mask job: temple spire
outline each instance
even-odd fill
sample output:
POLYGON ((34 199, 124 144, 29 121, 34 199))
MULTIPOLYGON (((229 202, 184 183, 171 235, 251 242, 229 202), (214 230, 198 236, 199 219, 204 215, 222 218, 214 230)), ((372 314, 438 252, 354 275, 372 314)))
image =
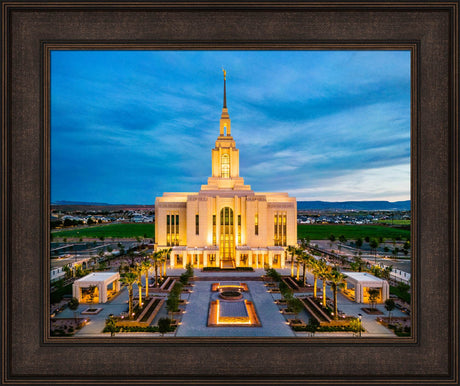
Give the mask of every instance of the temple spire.
POLYGON ((221 69, 223 70, 224 78, 224 89, 223 104, 223 108, 227 108, 226 99, 226 71, 225 69, 221 69))
POLYGON ((230 118, 228 112, 226 100, 226 71, 223 67, 222 69, 224 77, 224 86, 223 105, 221 117, 220 122, 220 137, 226 136, 227 137, 231 137, 231 127, 230 118))

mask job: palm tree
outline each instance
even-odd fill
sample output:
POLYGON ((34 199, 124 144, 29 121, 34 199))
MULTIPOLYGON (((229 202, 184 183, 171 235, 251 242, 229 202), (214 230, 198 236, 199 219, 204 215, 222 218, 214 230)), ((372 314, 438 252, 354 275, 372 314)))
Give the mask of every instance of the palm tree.
POLYGON ((170 256, 172 249, 173 248, 167 248, 169 249, 165 249, 161 250, 162 253, 160 261, 161 266, 160 275, 160 279, 163 280, 163 276, 166 275, 166 263, 170 256))
POLYGON ((145 276, 145 298, 148 298, 148 283, 149 285, 148 276, 149 272, 152 266, 151 262, 148 258, 144 258, 141 263, 141 271, 145 276))
POLYGON ((308 259, 308 257, 304 251, 303 250, 299 252, 298 259, 300 263, 302 266, 302 281, 304 287, 306 284, 306 267, 308 259))
POLYGON ((315 300, 317 297, 317 281, 322 269, 321 265, 326 264, 324 260, 322 258, 321 260, 311 259, 311 271, 313 275, 314 279, 314 289, 313 293, 315 300))
POLYGON ((150 258, 155 269, 155 287, 159 286, 158 285, 158 269, 161 264, 161 259, 163 254, 163 250, 159 250, 159 251, 153 253, 150 257, 150 258))
POLYGON ((345 287, 345 283, 346 283, 345 279, 347 276, 341 273, 336 269, 334 268, 328 273, 327 278, 329 280, 329 284, 333 293, 334 301, 334 319, 337 320, 338 318, 337 295, 337 291, 339 288, 341 289, 345 287))
POLYGON ((137 274, 134 272, 130 271, 125 274, 120 280, 120 281, 122 285, 126 285, 128 289, 129 299, 129 319, 132 319, 133 315, 133 286, 137 281, 137 274))
POLYGON ((291 255, 291 277, 294 277, 294 257, 296 249, 296 247, 294 246, 288 246, 287 249, 288 253, 292 254, 291 255))
POLYGON ((302 262, 301 253, 303 252, 301 248, 295 248, 294 257, 295 255, 296 261, 296 280, 299 281, 300 279, 300 265, 302 262))
POLYGON ((319 277, 322 281, 322 285, 323 293, 322 295, 323 299, 323 307, 326 307, 326 294, 327 276, 330 270, 330 267, 324 262, 325 263, 320 265, 319 273, 319 277))
POLYGON ((137 280, 136 280, 138 288, 139 302, 139 308, 141 308, 143 304, 142 301, 142 264, 138 263, 136 263, 135 272, 137 276, 137 280))

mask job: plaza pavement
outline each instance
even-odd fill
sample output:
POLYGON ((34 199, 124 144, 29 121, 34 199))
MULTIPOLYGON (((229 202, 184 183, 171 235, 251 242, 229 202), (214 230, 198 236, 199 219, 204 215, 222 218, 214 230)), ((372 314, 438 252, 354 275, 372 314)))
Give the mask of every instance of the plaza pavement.
POLYGON ((244 298, 252 301, 255 305, 257 315, 262 325, 261 327, 207 327, 209 304, 210 300, 215 300, 218 294, 211 292, 211 286, 214 281, 196 281, 187 306, 187 310, 182 319, 182 323, 177 330, 176 336, 199 337, 208 336, 231 337, 263 336, 280 337, 290 337, 295 336, 292 330, 285 322, 285 320, 263 282, 259 281, 247 281, 249 292, 244 292, 244 298))
MULTIPOLYGON (((200 279, 194 282, 193 292, 189 294, 183 293, 182 298, 188 301, 181 323, 174 334, 168 334, 164 336, 193 337, 237 337, 260 336, 283 337, 307 336, 306 332, 294 332, 286 323, 286 318, 293 316, 282 315, 274 301, 280 298, 279 293, 269 293, 263 282, 253 280, 266 272, 262 269, 257 269, 253 272, 239 271, 232 271, 204 272, 195 268, 194 276, 200 279), (210 299, 218 295, 211 292, 211 284, 221 277, 226 281, 243 281, 248 285, 249 291, 244 297, 254 302, 257 314, 262 325, 261 327, 207 327, 208 312, 210 299), (212 280, 206 280, 207 276, 212 280)), ((91 337, 110 336, 102 333, 106 318, 111 314, 117 315, 128 309, 128 290, 124 287, 117 296, 107 303, 96 305, 103 310, 97 315, 87 315, 92 320, 74 335, 77 337, 91 337)), ((395 337, 392 331, 379 324, 375 319, 379 316, 366 314, 361 308, 368 307, 368 304, 357 304, 339 293, 338 298, 339 309, 348 315, 357 317, 361 313, 363 326, 366 330, 361 337, 395 337)), ((343 336, 351 337, 352 333, 316 333, 315 337, 332 336, 336 337, 343 336)), ((55 317, 59 318, 74 318, 74 312, 67 308, 55 317)), ((131 334, 123 333, 115 336, 138 336, 159 337, 159 334, 137 333, 131 334)), ((171 276, 179 276, 185 269, 168 269, 167 274, 171 276)), ((167 317, 165 305, 154 319, 154 324, 162 317, 167 317)), ((77 309, 78 317, 85 317, 79 313, 89 307, 89 304, 81 304, 77 309)), ((290 275, 290 267, 288 263, 287 268, 276 270, 283 275, 290 275)), ((308 323, 308 314, 303 310, 298 316, 308 323)), ((391 314, 395 317, 408 315, 396 309, 391 314)), ((376 308, 383 312, 383 316, 387 316, 388 312, 384 309, 384 305, 377 305, 376 308)), ((313 283, 313 276, 307 271, 307 283, 313 283)), ((332 293, 328 286, 326 294, 332 299, 332 293)), ((134 299, 139 296, 135 285, 134 290, 134 299)), ((318 280, 318 289, 322 288, 321 280, 318 280)), ((155 294, 166 298, 168 294, 155 294)))

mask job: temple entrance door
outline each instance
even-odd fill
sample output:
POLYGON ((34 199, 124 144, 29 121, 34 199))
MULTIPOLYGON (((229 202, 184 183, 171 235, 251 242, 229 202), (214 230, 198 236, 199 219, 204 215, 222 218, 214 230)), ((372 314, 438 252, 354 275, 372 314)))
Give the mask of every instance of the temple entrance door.
POLYGON ((220 259, 222 268, 234 268, 234 248, 233 211, 230 207, 223 207, 220 212, 220 259))

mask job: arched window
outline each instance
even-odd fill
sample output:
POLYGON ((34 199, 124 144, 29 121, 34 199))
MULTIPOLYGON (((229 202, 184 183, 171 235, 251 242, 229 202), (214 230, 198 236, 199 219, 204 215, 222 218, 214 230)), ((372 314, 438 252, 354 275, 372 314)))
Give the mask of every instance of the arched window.
POLYGON ((230 170, 230 164, 229 155, 227 154, 223 154, 221 160, 221 177, 224 178, 229 178, 230 170))

